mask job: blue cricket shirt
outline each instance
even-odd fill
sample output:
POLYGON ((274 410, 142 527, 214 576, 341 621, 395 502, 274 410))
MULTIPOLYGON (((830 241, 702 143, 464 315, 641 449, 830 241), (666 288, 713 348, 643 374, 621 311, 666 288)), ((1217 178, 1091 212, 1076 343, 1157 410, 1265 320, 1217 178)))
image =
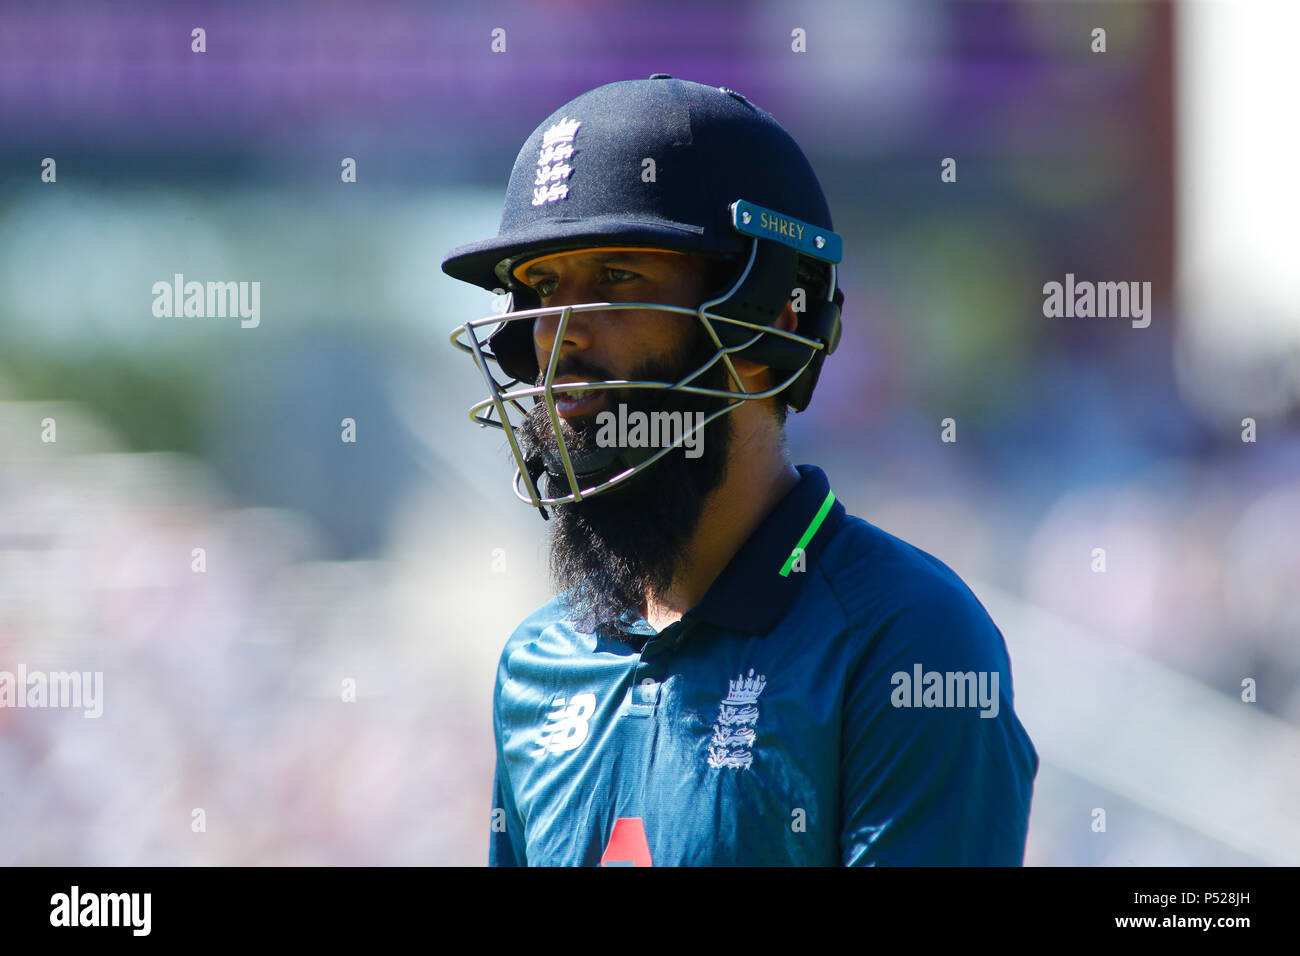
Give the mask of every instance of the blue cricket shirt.
POLYGON ((574 631, 557 597, 522 622, 503 648, 494 695, 495 766, 490 865, 851 865, 908 864, 1021 865, 1038 755, 1013 709, 1011 670, 1003 636, 977 599, 951 569, 932 556, 845 512, 820 468, 799 465, 801 480, 756 529, 695 607, 660 633, 635 614, 621 622, 631 639, 574 631))

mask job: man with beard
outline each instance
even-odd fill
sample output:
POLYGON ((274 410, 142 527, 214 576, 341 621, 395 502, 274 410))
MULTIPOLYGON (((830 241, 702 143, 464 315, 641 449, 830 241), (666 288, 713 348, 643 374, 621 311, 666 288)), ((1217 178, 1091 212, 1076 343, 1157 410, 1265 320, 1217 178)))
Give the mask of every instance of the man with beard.
MULTIPOLYGON (((662 461, 602 495, 556 507, 551 550, 552 572, 577 627, 588 632, 634 610, 661 629, 694 604, 762 515, 799 480, 796 471, 777 453, 783 437, 771 411, 751 403, 708 423, 695 438, 701 454, 691 459, 682 447, 672 449, 662 461), (736 429, 744 436, 734 468, 727 469, 736 429), (716 510, 705 516, 705 501, 712 495, 716 510)), ((559 359, 554 380, 677 382, 707 363, 717 350, 696 320, 677 317, 666 322, 661 313, 624 311, 616 320, 626 332, 594 341, 593 330, 609 319, 596 312, 577 314, 569 319, 566 338, 577 350, 559 359), (630 330, 637 322, 645 331, 641 337, 630 330)), ((705 279, 719 271, 696 257, 649 251, 571 253, 524 271, 544 304, 627 298, 694 306, 706 297, 705 279), (566 290, 557 289, 562 273, 566 290)), ((569 454, 583 465, 579 473, 588 474, 625 449, 600 445, 599 417, 619 408, 629 417, 667 412, 688 423, 731 404, 725 400, 667 391, 616 389, 581 396, 583 406, 560 398, 556 405, 569 454)), ((524 420, 519 437, 531 472, 548 471, 547 484, 567 487, 546 405, 539 401, 524 420)), ((718 362, 696 380, 699 385, 721 391, 728 388, 726 368, 718 362)), ((535 323, 535 338, 548 355, 554 346, 554 321, 545 317, 535 323)), ((752 376, 771 377, 760 365, 734 360, 752 376)), ((794 328, 792 312, 783 325, 794 328)))
POLYGON ((492 865, 1021 864, 1038 755, 1013 710, 1010 668, 1002 636, 970 590, 940 561, 846 512, 820 468, 790 462, 783 436, 786 412, 807 408, 824 360, 838 345, 842 297, 837 272, 842 246, 812 168, 787 132, 737 92, 658 75, 592 89, 555 112, 528 139, 515 162, 498 237, 455 249, 442 264, 447 274, 510 295, 507 312, 456 329, 452 342, 475 358, 490 393, 470 414, 504 431, 516 462, 514 494, 553 522, 551 561, 557 596, 519 625, 503 651, 493 703, 497 758, 490 855, 492 865), (624 421, 665 413, 685 425, 652 447, 642 436, 611 442, 608 415, 624 421))

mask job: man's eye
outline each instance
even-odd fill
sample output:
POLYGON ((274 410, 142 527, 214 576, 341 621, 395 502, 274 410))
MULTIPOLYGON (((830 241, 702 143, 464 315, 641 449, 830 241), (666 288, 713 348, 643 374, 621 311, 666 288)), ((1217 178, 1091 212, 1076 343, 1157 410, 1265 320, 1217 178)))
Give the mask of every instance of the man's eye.
MULTIPOLYGON (((534 292, 543 299, 555 294, 558 278, 554 277, 547 277, 536 281, 532 287, 534 292)), ((615 283, 629 281, 640 277, 633 271, 612 268, 605 268, 603 272, 607 280, 615 283)))

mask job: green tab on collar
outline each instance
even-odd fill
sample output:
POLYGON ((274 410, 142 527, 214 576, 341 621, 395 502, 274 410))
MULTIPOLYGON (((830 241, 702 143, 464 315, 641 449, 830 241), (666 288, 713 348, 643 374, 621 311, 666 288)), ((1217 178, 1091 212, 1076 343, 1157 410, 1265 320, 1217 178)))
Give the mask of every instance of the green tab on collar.
POLYGON ((829 490, 826 497, 817 513, 799 540, 780 572, 781 576, 788 577, 794 565, 816 533, 829 513, 835 501, 835 494, 829 490))
POLYGON ((731 204, 732 225, 740 233, 758 238, 774 240, 792 247, 809 256, 832 263, 839 263, 842 258, 842 239, 837 233, 743 200, 737 200, 731 204))

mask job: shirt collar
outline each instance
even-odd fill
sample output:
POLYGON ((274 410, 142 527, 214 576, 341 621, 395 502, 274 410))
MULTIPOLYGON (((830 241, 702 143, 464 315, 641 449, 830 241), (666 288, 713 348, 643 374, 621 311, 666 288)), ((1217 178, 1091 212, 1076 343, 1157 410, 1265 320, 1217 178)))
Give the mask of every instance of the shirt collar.
MULTIPOLYGON (((682 626, 688 628, 703 622, 722 629, 761 636, 775 628, 797 598, 806 576, 836 531, 847 510, 832 494, 826 474, 814 465, 798 465, 800 479, 751 534, 697 604, 683 615, 682 626), (802 562, 798 558, 797 549, 802 549, 802 562)), ((614 627, 639 643, 654 637, 657 632, 640 614, 627 611, 614 627)))
POLYGON ((792 606, 810 569, 835 533, 845 514, 845 508, 832 494, 826 474, 814 465, 799 465, 800 480, 771 511, 711 585, 698 605, 684 614, 683 623, 701 621, 729 630, 762 635, 773 629, 792 606), (802 549, 802 561, 796 549, 802 549))

